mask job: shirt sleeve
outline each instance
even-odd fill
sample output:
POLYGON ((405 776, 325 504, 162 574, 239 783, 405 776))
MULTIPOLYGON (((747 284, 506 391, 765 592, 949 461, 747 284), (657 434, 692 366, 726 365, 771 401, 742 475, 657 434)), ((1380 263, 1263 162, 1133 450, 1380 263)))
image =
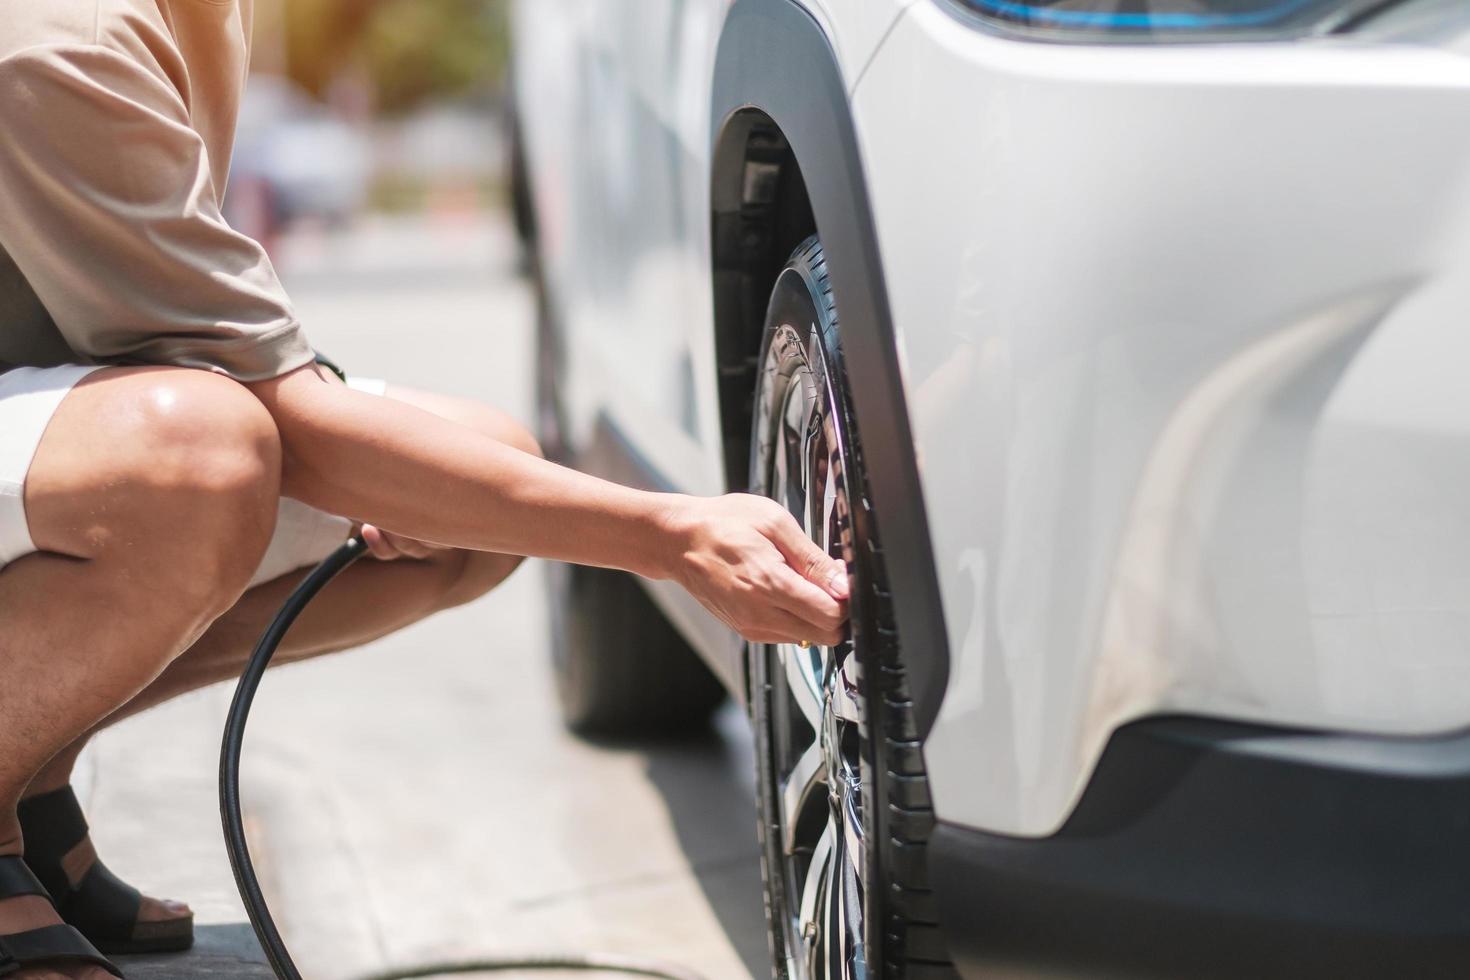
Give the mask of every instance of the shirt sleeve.
POLYGON ((176 88, 135 61, 104 47, 79 46, 25 50, 0 62, 0 241, 74 351, 97 361, 164 364, 210 369, 244 381, 265 380, 310 362, 313 352, 266 254, 256 242, 230 228, 221 215, 206 149, 176 88))

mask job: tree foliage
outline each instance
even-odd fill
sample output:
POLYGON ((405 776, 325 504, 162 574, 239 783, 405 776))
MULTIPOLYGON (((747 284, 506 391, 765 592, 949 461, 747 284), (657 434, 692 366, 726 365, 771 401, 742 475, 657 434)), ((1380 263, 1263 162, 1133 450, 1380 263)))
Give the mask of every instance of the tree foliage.
POLYGON ((503 72, 508 48, 503 0, 284 0, 287 72, 307 89, 322 95, 335 79, 348 75, 363 77, 372 85, 380 108, 390 112, 406 110, 431 99, 469 95, 495 89, 503 72))

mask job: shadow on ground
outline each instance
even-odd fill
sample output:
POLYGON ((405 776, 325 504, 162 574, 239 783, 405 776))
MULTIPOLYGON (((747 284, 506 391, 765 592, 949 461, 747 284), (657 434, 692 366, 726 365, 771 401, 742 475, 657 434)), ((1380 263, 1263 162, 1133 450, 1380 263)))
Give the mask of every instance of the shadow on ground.
POLYGON ((117 957, 117 962, 131 980, 183 980, 195 978, 216 978, 234 980, 270 980, 273 976, 248 922, 197 926, 195 948, 186 954, 117 957))
POLYGON ((728 703, 717 715, 711 728, 675 740, 619 742, 618 747, 635 749, 646 758, 646 774, 667 807, 677 841, 721 927, 750 975, 758 979, 771 974, 759 861, 751 738, 747 718, 738 706, 728 703))

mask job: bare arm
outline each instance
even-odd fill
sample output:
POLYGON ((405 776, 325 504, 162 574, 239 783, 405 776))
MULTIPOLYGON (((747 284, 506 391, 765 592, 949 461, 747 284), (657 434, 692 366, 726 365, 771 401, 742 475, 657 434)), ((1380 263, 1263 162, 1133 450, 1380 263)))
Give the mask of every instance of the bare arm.
POLYGON ((752 640, 834 642, 840 635, 847 593, 845 569, 809 541, 792 518, 773 502, 741 493, 713 499, 651 493, 620 486, 547 462, 412 406, 328 383, 309 367, 250 386, 275 419, 284 446, 283 493, 318 507, 437 544, 624 569, 652 579, 675 579, 721 619, 752 640))

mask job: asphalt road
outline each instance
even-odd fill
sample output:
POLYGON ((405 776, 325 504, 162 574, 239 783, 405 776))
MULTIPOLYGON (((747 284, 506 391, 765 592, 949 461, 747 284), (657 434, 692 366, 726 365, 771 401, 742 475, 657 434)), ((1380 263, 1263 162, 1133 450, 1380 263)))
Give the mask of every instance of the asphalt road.
MULTIPOLYGON (((560 729, 549 674, 542 569, 531 562, 494 594, 361 650, 273 674, 262 689, 246 749, 247 821, 279 920, 305 974, 313 980, 354 977, 385 966, 504 952, 597 950, 651 955, 688 965, 717 980, 767 973, 754 823, 752 759, 744 719, 730 707, 710 735, 675 745, 588 745, 560 729)), ((443 218, 429 221, 377 221, 341 234, 298 234, 284 244, 280 265, 314 341, 352 372, 489 400, 523 418, 529 417, 532 307, 508 228, 500 219, 443 218)), ((214 761, 227 691, 218 688, 125 724, 100 739, 83 780, 100 849, 114 869, 157 892, 189 899, 199 912, 207 958, 134 965, 132 977, 258 975, 234 897, 214 811, 214 761)))

